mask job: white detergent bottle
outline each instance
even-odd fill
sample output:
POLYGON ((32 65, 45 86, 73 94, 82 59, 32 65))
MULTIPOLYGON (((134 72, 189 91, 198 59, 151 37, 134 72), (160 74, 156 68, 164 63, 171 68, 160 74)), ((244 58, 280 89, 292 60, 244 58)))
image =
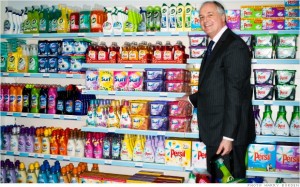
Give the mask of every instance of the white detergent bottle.
POLYGON ((5 31, 2 33, 7 34, 12 34, 13 32, 13 23, 12 12, 12 8, 10 7, 6 7, 6 17, 4 19, 3 31, 5 31))
POLYGON ((13 27, 13 34, 17 34, 19 29, 18 27, 17 20, 17 15, 16 10, 13 9, 12 13, 13 27))
POLYGON ((111 7, 107 7, 106 9, 105 7, 105 11, 107 14, 107 22, 106 20, 103 24, 103 33, 106 34, 111 34, 113 31, 113 24, 112 13, 112 9, 111 7))
POLYGON ((168 13, 169 17, 169 30, 170 32, 175 31, 176 31, 176 6, 174 4, 170 4, 172 5, 169 7, 169 13, 168 11, 169 15, 168 13))
POLYGON ((169 31, 169 8, 164 2, 161 9, 161 32, 165 32, 169 31))

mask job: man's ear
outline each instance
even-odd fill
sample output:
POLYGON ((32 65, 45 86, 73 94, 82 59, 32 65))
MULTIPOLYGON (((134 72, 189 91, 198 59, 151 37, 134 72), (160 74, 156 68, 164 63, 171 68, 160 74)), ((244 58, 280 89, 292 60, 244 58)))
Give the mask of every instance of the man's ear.
POLYGON ((226 15, 224 14, 222 14, 222 18, 223 22, 226 22, 226 15))

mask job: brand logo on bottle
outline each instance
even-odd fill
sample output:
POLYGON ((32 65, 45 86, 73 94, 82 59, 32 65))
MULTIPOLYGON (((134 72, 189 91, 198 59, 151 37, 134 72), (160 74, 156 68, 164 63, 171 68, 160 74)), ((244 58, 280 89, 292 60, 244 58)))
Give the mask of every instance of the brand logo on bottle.
POLYGON ((10 62, 14 62, 15 58, 14 56, 10 56, 9 60, 10 62))
POLYGON ((198 151, 198 159, 205 159, 206 157, 206 153, 202 152, 203 151, 198 151))
POLYGON ((1 57, 1 64, 4 63, 5 63, 5 59, 2 55, 1 57))
POLYGON ((6 31, 10 30, 10 27, 11 25, 9 20, 5 20, 4 23, 4 31, 6 31))
POLYGON ((260 161, 267 160, 271 160, 271 154, 261 154, 258 152, 254 152, 254 161, 260 161))

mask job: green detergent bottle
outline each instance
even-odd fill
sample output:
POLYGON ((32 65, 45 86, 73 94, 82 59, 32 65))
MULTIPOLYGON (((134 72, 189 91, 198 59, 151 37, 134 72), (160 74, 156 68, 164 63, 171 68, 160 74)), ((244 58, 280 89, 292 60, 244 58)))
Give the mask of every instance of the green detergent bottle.
POLYGON ((32 6, 32 14, 31 25, 31 29, 30 33, 39 33, 39 22, 40 18, 39 15, 39 11, 40 11, 38 6, 32 6))
POLYGON ((91 12, 88 10, 83 10, 85 11, 80 11, 79 20, 79 32, 90 32, 91 29, 90 24, 90 19, 91 15, 90 17, 91 12))
POLYGON ((29 48, 29 59, 28 72, 31 73, 38 73, 38 48, 37 44, 31 44, 29 48))
POLYGON ((220 182, 223 183, 227 183, 233 181, 234 179, 233 177, 227 168, 224 164, 223 162, 225 161, 221 158, 219 158, 214 162, 216 163, 218 168, 220 169, 223 174, 223 176, 220 182))
POLYGON ((25 7, 25 12, 27 9, 27 19, 24 20, 23 29, 24 29, 23 33, 26 34, 31 33, 31 26, 32 14, 32 10, 29 9, 29 7, 25 7))
POLYGON ((39 113, 39 111, 40 103, 39 105, 40 99, 40 88, 34 87, 31 90, 31 108, 30 112, 33 113, 39 113))
POLYGON ((41 10, 39 14, 40 19, 39 26, 39 32, 42 33, 48 33, 49 31, 49 7, 46 5, 41 5, 41 10))

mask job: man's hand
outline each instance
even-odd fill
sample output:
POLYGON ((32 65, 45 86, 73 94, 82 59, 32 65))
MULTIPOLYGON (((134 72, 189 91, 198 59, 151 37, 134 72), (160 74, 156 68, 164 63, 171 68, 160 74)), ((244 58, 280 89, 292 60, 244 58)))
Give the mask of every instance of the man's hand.
POLYGON ((226 155, 230 153, 232 149, 232 144, 233 142, 229 140, 223 139, 220 144, 218 149, 216 153, 217 155, 221 154, 222 156, 226 155))
POLYGON ((188 95, 184 95, 186 96, 181 97, 178 103, 178 106, 182 108, 185 108, 187 106, 191 106, 191 103, 190 103, 188 98, 190 97, 188 95))

